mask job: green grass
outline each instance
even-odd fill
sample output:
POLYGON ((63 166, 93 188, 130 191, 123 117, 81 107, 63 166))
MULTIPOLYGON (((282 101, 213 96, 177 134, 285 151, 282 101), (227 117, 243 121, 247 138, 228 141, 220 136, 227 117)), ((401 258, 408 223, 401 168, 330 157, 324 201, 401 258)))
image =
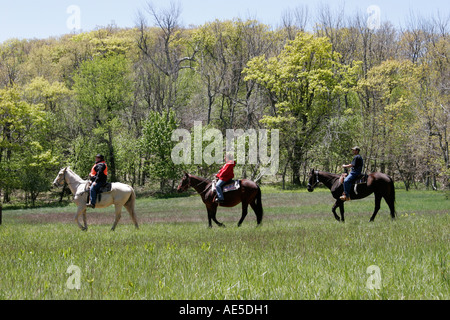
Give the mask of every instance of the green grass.
POLYGON ((75 207, 11 210, 4 211, 3 224, 0 228, 0 299, 305 299, 450 299, 449 243, 450 225, 450 202, 442 193, 397 191, 397 219, 391 222, 385 202, 374 223, 368 223, 373 207, 373 198, 346 203, 346 224, 338 223, 331 215, 332 198, 328 191, 320 190, 310 193, 299 191, 281 192, 263 188, 264 221, 261 227, 255 228, 255 216, 251 210, 241 229, 236 227, 240 214, 240 207, 229 209, 219 208, 218 219, 226 223, 227 228, 207 228, 206 210, 198 196, 168 199, 143 198, 137 201, 138 217, 141 221, 140 230, 135 230, 125 211, 115 233, 109 231, 113 221, 113 208, 101 210, 109 222, 100 222, 88 216, 89 230, 82 233, 74 223, 39 222, 39 217, 50 216, 73 215, 75 207), (70 276, 66 271, 70 265, 79 266, 81 273, 81 290, 68 289, 66 283, 70 276), (370 265, 377 265, 381 272, 381 289, 368 289, 365 284, 371 275, 365 272, 370 265))

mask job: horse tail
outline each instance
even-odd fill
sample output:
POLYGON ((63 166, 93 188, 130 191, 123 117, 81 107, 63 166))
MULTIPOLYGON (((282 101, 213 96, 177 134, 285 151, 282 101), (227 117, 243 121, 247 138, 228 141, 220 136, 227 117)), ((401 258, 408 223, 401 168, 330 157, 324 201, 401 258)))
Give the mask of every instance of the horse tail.
POLYGON ((136 195, 134 189, 131 187, 130 186, 131 192, 130 196, 125 204, 125 206, 130 215, 131 218, 136 227, 137 228, 138 228, 138 224, 135 209, 136 195))
POLYGON ((259 224, 262 222, 263 216, 263 210, 261 196, 261 190, 259 186, 258 185, 258 189, 256 199, 256 210, 257 220, 257 224, 259 224))

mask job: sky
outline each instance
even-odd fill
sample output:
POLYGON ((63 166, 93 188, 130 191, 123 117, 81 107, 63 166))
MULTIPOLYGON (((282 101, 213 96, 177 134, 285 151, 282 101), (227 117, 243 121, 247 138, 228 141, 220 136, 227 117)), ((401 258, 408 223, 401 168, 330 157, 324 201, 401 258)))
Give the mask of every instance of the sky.
MULTIPOLYGON (((119 27, 132 27, 136 25, 138 11, 145 11, 147 3, 152 3, 157 10, 169 8, 170 0, 41 0, 0 0, 0 43, 10 38, 29 39, 43 39, 73 32, 73 28, 78 32, 90 31, 100 26, 107 26, 113 22, 119 27)), ((445 0, 316 0, 181 0, 173 0, 172 2, 179 5, 181 9, 180 21, 183 26, 200 25, 217 19, 222 20, 237 18, 245 20, 250 18, 269 25, 275 28, 280 25, 282 14, 297 7, 307 5, 310 16, 315 16, 319 6, 328 5, 332 11, 344 7, 346 15, 350 16, 357 12, 370 16, 375 15, 374 10, 368 13, 367 9, 371 6, 376 6, 381 22, 389 21, 398 27, 405 26, 407 19, 412 14, 427 18, 434 16, 448 17, 450 13, 450 1, 445 0)))

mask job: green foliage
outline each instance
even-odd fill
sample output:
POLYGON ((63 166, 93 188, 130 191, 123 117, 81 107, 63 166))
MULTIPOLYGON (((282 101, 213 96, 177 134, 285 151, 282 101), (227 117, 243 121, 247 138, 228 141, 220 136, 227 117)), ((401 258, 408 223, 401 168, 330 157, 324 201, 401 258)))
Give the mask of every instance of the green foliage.
MULTIPOLYGON (((123 29, 113 25, 74 35, 70 34, 56 38, 25 40, 11 39, 0 44, 0 182, 4 200, 9 201, 9 195, 20 189, 27 199, 33 199, 38 190, 45 190, 57 170, 69 163, 82 177, 89 171, 95 154, 102 153, 107 157, 111 180, 129 182, 143 186, 157 180, 166 192, 178 169, 170 168, 171 141, 165 146, 143 147, 144 135, 155 141, 159 136, 148 132, 153 113, 174 112, 177 127, 190 129, 194 121, 203 121, 204 129, 215 128, 224 133, 226 129, 258 129, 262 127, 280 130, 280 174, 283 181, 290 178, 294 184, 301 184, 309 166, 339 172, 341 163, 349 161, 348 147, 360 145, 368 170, 384 172, 403 182, 407 188, 423 183, 436 189, 450 187, 449 127, 450 121, 448 85, 449 63, 449 32, 437 19, 417 26, 415 30, 397 30, 387 23, 376 31, 362 28, 355 20, 347 27, 332 26, 331 12, 323 12, 312 34, 292 25, 275 30, 255 20, 216 20, 197 27, 185 28, 180 26, 177 11, 154 10, 159 26, 123 29), (40 171, 40 178, 25 180, 40 171), (43 184, 45 172, 53 172, 43 184)), ((206 177, 216 171, 216 165, 208 166, 204 164, 185 167, 206 177)), ((167 139, 172 124, 166 123, 160 134, 167 139)), ((244 174, 250 169, 245 165, 241 169, 244 174)))
POLYGON ((39 193, 48 190, 50 186, 50 182, 48 178, 49 171, 54 167, 58 160, 48 140, 48 134, 50 130, 50 114, 44 111, 43 105, 40 104, 34 105, 21 100, 20 91, 17 87, 11 87, 13 88, 0 90, 0 182, 0 188, 4 188, 8 189, 17 188, 21 189, 30 194, 33 203, 39 193))
MULTIPOLYGON (((119 117, 124 110, 130 106, 132 97, 132 83, 130 77, 129 62, 125 56, 117 54, 110 54, 106 56, 97 56, 90 60, 85 61, 80 67, 78 72, 74 77, 74 89, 77 99, 81 106, 79 114, 82 122, 79 125, 92 135, 92 138, 97 149, 102 149, 105 145, 108 151, 105 153, 110 170, 110 176, 113 183, 117 179, 114 147, 115 143, 115 137, 123 125, 119 117)), ((91 155, 93 156, 100 151, 96 151, 91 155)))
POLYGON ((320 127, 326 125, 325 119, 332 114, 333 101, 356 84, 356 76, 359 70, 359 62, 350 67, 339 63, 339 54, 331 50, 332 46, 328 38, 321 38, 305 33, 298 33, 295 39, 287 43, 283 50, 278 56, 266 60, 263 55, 248 62, 248 67, 243 71, 247 74, 245 80, 254 80, 268 90, 276 102, 275 115, 265 115, 261 122, 272 128, 281 128, 283 147, 288 150, 288 161, 292 162, 294 172, 299 170, 298 160, 302 158, 322 132, 320 127))
POLYGON ((161 192, 167 188, 166 183, 169 181, 173 181, 179 177, 181 170, 181 168, 173 163, 171 159, 171 151, 175 144, 175 143, 171 141, 172 132, 178 127, 176 118, 174 112, 164 112, 160 114, 157 112, 151 112, 143 125, 142 137, 139 142, 139 148, 146 158, 145 167, 150 177, 159 180, 161 192))
POLYGON ((132 84, 129 75, 129 67, 127 59, 122 55, 111 55, 106 57, 98 56, 90 60, 85 61, 80 67, 78 72, 74 77, 74 89, 77 95, 77 100, 85 107, 84 111, 90 111, 94 116, 96 122, 101 123, 106 122, 112 118, 113 114, 128 106, 130 102, 132 90, 132 84))

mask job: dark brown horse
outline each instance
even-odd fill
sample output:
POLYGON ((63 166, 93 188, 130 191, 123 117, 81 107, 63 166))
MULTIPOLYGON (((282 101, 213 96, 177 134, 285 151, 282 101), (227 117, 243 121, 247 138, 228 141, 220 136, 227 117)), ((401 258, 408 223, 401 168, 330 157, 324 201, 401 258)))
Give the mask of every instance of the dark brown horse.
MULTIPOLYGON (((391 218, 394 219, 396 215, 395 210, 395 193, 394 184, 392 178, 385 174, 376 172, 368 175, 367 182, 362 184, 357 185, 356 194, 353 186, 349 196, 353 200, 361 199, 366 197, 373 193, 375 196, 375 209, 371 218, 369 222, 373 222, 380 208, 381 199, 384 198, 390 209, 391 218)), ((344 222, 344 202, 340 198, 343 192, 343 186, 340 182, 340 175, 316 170, 313 169, 310 173, 309 180, 307 188, 309 192, 312 192, 317 184, 321 182, 330 189, 332 194, 336 201, 332 209, 332 211, 336 220, 344 222), (341 215, 341 219, 336 213, 336 208, 339 207, 341 215)))
MULTIPOLYGON (((224 192, 224 203, 220 204, 220 206, 229 207, 233 207, 242 202, 242 216, 237 225, 240 226, 246 217, 248 209, 248 205, 250 205, 254 211, 256 215, 258 226, 262 221, 263 215, 263 211, 261 199, 261 191, 258 185, 253 181, 242 179, 240 182, 240 188, 233 191, 224 192)), ((211 192, 212 181, 199 177, 185 173, 177 189, 180 192, 186 191, 189 187, 193 187, 200 195, 206 207, 208 215, 209 227, 212 227, 211 219, 219 226, 224 226, 224 224, 217 221, 216 216, 217 208, 219 204, 214 201, 215 192, 211 192)))

